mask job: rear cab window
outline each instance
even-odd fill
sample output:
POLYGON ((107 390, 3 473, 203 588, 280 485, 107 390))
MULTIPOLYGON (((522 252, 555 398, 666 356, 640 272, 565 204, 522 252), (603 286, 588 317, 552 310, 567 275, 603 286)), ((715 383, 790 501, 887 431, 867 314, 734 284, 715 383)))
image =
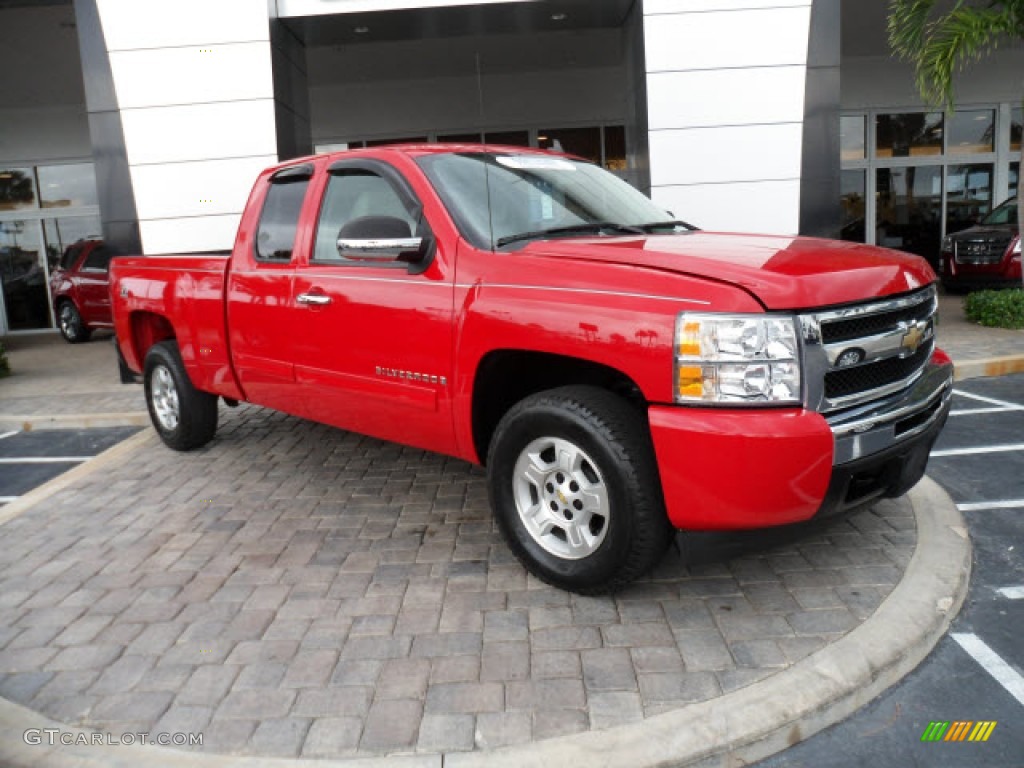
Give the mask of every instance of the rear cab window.
POLYGON ((271 177, 267 194, 261 213, 256 234, 254 256, 259 263, 287 263, 291 261, 304 200, 312 173, 312 166, 297 166, 280 171, 271 177))

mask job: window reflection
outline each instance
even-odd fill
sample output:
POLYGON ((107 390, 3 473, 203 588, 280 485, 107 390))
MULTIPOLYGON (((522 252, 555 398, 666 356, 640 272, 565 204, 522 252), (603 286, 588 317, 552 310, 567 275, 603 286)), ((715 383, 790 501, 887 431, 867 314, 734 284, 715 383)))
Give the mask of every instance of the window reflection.
POLYGON ((841 239, 858 242, 865 242, 865 192, 866 172, 862 170, 843 170, 841 174, 840 184, 841 190, 841 239))
POLYGON ((923 256, 933 264, 937 263, 941 234, 942 167, 938 166, 922 166, 903 168, 883 168, 876 171, 876 242, 880 245, 903 250, 923 256))
POLYGON ((993 110, 956 111, 948 121, 948 152, 952 154, 965 154, 988 153, 994 151, 995 114, 993 110))
POLYGON ((43 252, 38 223, 33 221, 14 220, 0 222, 0 274, 7 317, 7 327, 11 330, 26 330, 51 327, 47 295, 46 272, 42 256, 43 252))
POLYGON ((993 165, 956 165, 948 167, 946 176, 947 194, 946 234, 956 232, 971 226, 979 221, 991 210, 993 173, 993 165))
POLYGON ((862 114, 855 116, 840 116, 840 133, 841 161, 863 160, 866 156, 865 145, 865 118, 862 114))
POLYGON ((56 266, 67 247, 80 240, 87 239, 99 239, 101 235, 101 223, 98 216, 86 216, 84 217, 64 217, 57 219, 52 218, 44 220, 44 231, 46 246, 47 261, 51 270, 56 266))
POLYGON ((1020 162, 1010 163, 1009 184, 1009 195, 1012 197, 1018 193, 1019 187, 1020 162))
POLYGON ((40 207, 45 208, 55 208, 75 206, 94 206, 98 204, 93 163, 83 163, 51 166, 41 166, 37 169, 39 185, 40 207))
POLYGON ((469 133, 438 135, 436 141, 444 143, 479 143, 481 140, 481 134, 477 132, 475 133, 469 133))
POLYGON ((613 171, 627 171, 625 126, 611 126, 604 129, 605 143, 605 152, 604 165, 606 169, 613 171))
POLYGON ((366 147, 379 147, 397 144, 418 144, 427 143, 427 138, 424 136, 412 137, 386 139, 380 139, 368 140, 364 143, 366 147))
POLYGON ((938 155, 942 153, 943 137, 943 113, 908 113, 880 115, 876 118, 876 156, 881 157, 900 157, 938 155))
POLYGON ((1022 125, 1024 125, 1024 109, 1020 108, 1016 108, 1012 110, 1010 147, 1011 151, 1021 151, 1022 147, 1022 125))
POLYGON ((543 129, 538 132, 538 146, 543 149, 552 149, 579 156, 596 163, 601 164, 601 136, 599 127, 555 129, 543 129))
POLYGON ((514 146, 519 146, 526 147, 530 146, 529 132, 524 130, 519 131, 510 131, 488 132, 484 136, 486 143, 514 146))
POLYGON ((32 168, 4 168, 0 165, 0 211, 8 211, 34 208, 36 200, 32 168))

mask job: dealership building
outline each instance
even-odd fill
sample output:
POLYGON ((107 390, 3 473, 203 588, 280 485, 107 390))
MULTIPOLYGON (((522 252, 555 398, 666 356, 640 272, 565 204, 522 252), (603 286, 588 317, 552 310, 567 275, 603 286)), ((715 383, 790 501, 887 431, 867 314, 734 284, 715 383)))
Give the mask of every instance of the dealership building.
POLYGON ((47 283, 64 247, 80 238, 101 236, 123 251, 149 254, 229 249, 252 182, 262 167, 304 154, 403 141, 471 141, 560 148, 602 164, 647 193, 673 215, 704 229, 823 235, 901 248, 935 259, 942 235, 965 227, 1017 190, 1020 173, 1024 45, 1007 43, 973 66, 958 79, 956 111, 945 114, 923 103, 908 65, 894 60, 887 45, 885 0, 330 0, 0 0, 0 334, 53 328, 47 283))

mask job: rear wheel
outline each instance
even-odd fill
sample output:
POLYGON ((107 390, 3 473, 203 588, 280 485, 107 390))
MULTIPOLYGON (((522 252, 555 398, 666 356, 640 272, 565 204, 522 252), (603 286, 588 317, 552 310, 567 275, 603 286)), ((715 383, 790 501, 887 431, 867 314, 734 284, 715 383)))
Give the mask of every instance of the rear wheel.
POLYGON ((70 301, 65 301, 60 305, 58 316, 61 334, 67 342, 74 344, 87 341, 91 335, 91 330, 86 327, 75 305, 70 301))
POLYGON ((176 450, 185 451, 204 445, 213 438, 217 427, 217 397, 194 387, 185 369, 175 341, 164 341, 153 346, 146 356, 144 370, 144 384, 147 404, 153 425, 165 444, 176 450))
POLYGON ((503 417, 492 440, 488 463, 490 500, 501 529, 512 551, 533 575, 560 588, 591 594, 615 590, 646 572, 659 561, 674 535, 665 513, 653 451, 643 415, 618 396, 592 387, 567 387, 533 395, 518 403, 503 417))

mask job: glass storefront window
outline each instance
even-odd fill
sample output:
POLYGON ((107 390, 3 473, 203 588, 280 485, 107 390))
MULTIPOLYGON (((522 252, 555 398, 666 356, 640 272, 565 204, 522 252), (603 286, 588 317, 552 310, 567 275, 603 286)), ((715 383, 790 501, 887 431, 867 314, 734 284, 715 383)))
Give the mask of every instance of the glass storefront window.
POLYGON ((38 222, 29 220, 10 220, 0 222, 0 282, 2 286, 8 329, 13 331, 46 328, 51 327, 51 323, 48 299, 47 276, 38 222))
POLYGON ((86 216, 82 217, 64 217, 57 219, 44 219, 44 230, 46 245, 47 260, 51 270, 56 266, 67 247, 77 241, 84 239, 99 239, 101 235, 101 223, 98 216, 86 216))
POLYGON ((980 221, 991 209, 992 199, 993 165, 952 165, 947 168, 946 183, 947 205, 945 233, 950 234, 967 228, 980 221))
POLYGON ((478 131, 477 133, 465 133, 459 134, 437 135, 437 142, 448 143, 479 143, 481 140, 481 135, 478 131))
POLYGON ((970 110, 955 112, 947 123, 948 143, 947 151, 951 154, 966 154, 989 153, 994 151, 995 117, 995 110, 970 110))
POLYGON ((1020 162, 1010 163, 1009 184, 1009 196, 1013 196, 1017 194, 1019 189, 1020 162))
POLYGON ((605 168, 611 171, 627 171, 625 126, 609 126, 604 129, 604 143, 605 153, 604 164, 605 168))
POLYGON ((367 147, 377 147, 398 144, 418 144, 427 143, 427 138, 424 136, 416 137, 367 140, 364 145, 367 147))
POLYGON ((937 155, 941 154, 943 149, 943 114, 939 112, 931 113, 904 113, 879 115, 876 119, 876 156, 881 157, 907 157, 937 155))
POLYGON ((39 166, 37 172, 38 176, 40 204, 41 208, 59 208, 77 206, 94 206, 98 204, 94 169, 93 163, 39 166))
POLYGON ((589 127, 587 128, 553 129, 543 129, 538 132, 538 146, 543 149, 555 149, 584 158, 598 164, 602 162, 601 151, 601 136, 599 127, 589 127))
POLYGON ((1021 151, 1022 147, 1022 131, 1024 131, 1024 110, 1021 108, 1014 108, 1011 113, 1011 128, 1010 147, 1011 151, 1021 151))
POLYGON ((0 165, 0 211, 10 211, 34 208, 36 204, 36 198, 33 172, 31 168, 4 168, 0 165))
POLYGON ((900 168, 882 168, 876 170, 876 244, 899 249, 923 256, 935 266, 938 256, 941 237, 942 166, 919 166, 900 168))
POLYGON ((840 182, 841 192, 841 239, 858 242, 865 242, 865 226, 866 172, 862 170, 842 170, 840 182))
POLYGON ((489 132, 485 133, 485 140, 487 143, 503 145, 528 147, 530 146, 529 131, 521 130, 523 131, 511 131, 489 132))
POLYGON ((862 114, 855 116, 840 116, 840 135, 841 161, 852 161, 864 159, 866 155, 865 142, 866 133, 865 128, 865 118, 862 114))

